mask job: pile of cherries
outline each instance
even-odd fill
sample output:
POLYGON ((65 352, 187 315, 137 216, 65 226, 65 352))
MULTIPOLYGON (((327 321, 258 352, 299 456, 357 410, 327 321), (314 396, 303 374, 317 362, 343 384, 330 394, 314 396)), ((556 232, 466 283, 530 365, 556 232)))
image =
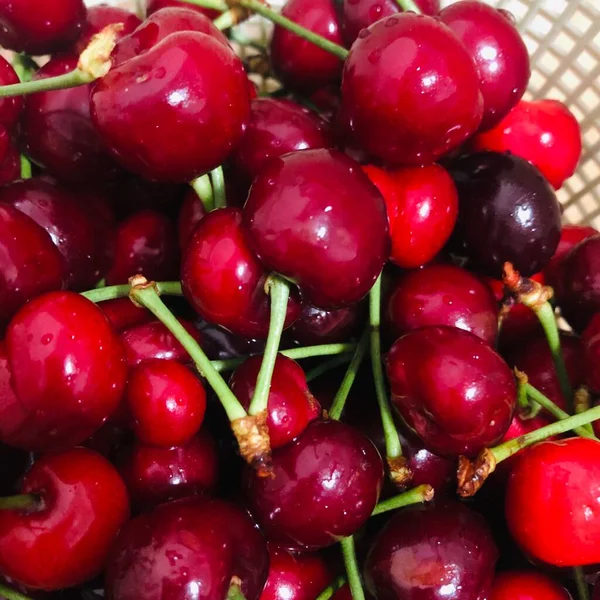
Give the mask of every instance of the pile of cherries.
POLYGON ((511 14, 476 0, 458 0, 442 10, 437 0, 289 0, 279 15, 258 0, 147 0, 144 17, 105 4, 86 9, 83 0, 0 0, 0 43, 7 57, 0 62, 0 599, 152 600, 553 600, 600 598, 600 412, 600 235, 592 226, 561 225, 561 207, 554 192, 575 172, 582 150, 579 123, 558 100, 522 100, 530 75, 529 55, 511 14), (255 13, 276 22, 270 41, 246 40, 236 24, 255 13))

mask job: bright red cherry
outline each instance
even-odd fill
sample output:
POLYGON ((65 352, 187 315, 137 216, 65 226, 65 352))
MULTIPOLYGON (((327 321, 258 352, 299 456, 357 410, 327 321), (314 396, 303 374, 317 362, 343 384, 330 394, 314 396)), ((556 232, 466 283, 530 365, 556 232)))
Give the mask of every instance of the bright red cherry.
POLYGON ((251 244, 262 261, 271 269, 296 281, 309 303, 324 309, 337 308, 354 303, 366 295, 376 280, 389 254, 388 224, 385 204, 379 192, 353 160, 335 150, 306 150, 285 155, 271 161, 253 183, 243 214, 243 221, 248 231, 251 244))
POLYGON ((505 571, 507 572, 498 573, 494 579, 489 600, 571 600, 571 596, 563 586, 548 576, 541 572, 533 571, 505 571))
POLYGON ((357 334, 364 321, 365 307, 360 303, 356 303, 343 308, 330 310, 319 309, 308 304, 304 304, 298 320, 293 324, 289 331, 292 338, 302 346, 347 342, 353 335, 357 334))
POLYGON ((353 534, 369 517, 377 502, 383 479, 383 462, 373 443, 357 430, 338 421, 316 421, 311 423, 297 440, 273 452, 273 477, 261 477, 253 470, 247 470, 246 490, 251 512, 269 539, 290 550, 316 550, 333 544, 343 537, 353 534), (306 510, 299 510, 299 507, 311 507, 306 510))
POLYGON ((582 151, 582 143, 580 127, 575 117, 564 104, 556 100, 520 101, 505 118, 493 128, 476 136, 471 142, 476 150, 490 150, 500 152, 509 151, 527 160, 537 167, 555 189, 559 189, 565 180, 574 174, 582 151))
POLYGON ((190 188, 186 194, 185 198, 180 210, 178 218, 178 238, 180 250, 183 252, 192 236, 193 232, 200 221, 207 213, 207 211, 196 192, 190 188))
POLYGON ((229 47, 207 35, 190 31, 172 34, 142 54, 112 69, 106 76, 94 83, 91 94, 92 118, 102 139, 117 158, 126 168, 150 180, 161 181, 187 182, 219 166, 227 157, 241 137, 249 118, 250 108, 246 75, 242 63, 229 47))
POLYGON ((512 470, 506 493, 506 517, 511 534, 524 551, 534 559, 555 566, 581 566, 600 562, 600 461, 600 442, 584 438, 571 438, 563 441, 540 443, 524 451, 512 470))
POLYGON ((197 498, 189 498, 158 506, 152 512, 141 515, 127 524, 118 537, 108 566, 106 578, 106 597, 110 600, 152 600, 181 599, 224 600, 232 581, 238 582, 245 600, 257 600, 267 578, 269 561, 266 543, 251 520, 244 511, 223 501, 197 498))
POLYGON ((118 298, 97 303, 97 305, 103 312, 109 321, 115 331, 120 332, 128 328, 154 320, 154 316, 146 309, 135 305, 127 298, 118 298))
POLYGON ((183 0, 146 0, 146 14, 150 16, 157 11, 164 8, 171 7, 188 8, 207 16, 210 20, 214 19, 220 15, 220 11, 209 9, 188 3, 183 0))
POLYGON ((129 502, 125 486, 114 467, 99 454, 85 448, 75 448, 61 453, 48 455, 38 459, 24 477, 20 493, 39 496, 39 503, 30 509, 16 510, 4 510, 0 512, 0 571, 26 587, 51 591, 80 584, 97 575, 104 569, 108 553, 117 533, 129 516, 129 502))
MULTIPOLYGON (((18 96, 0 99, 0 123, 5 127, 10 128, 17 123, 20 117, 23 106, 23 98, 18 96)), ((4 57, 0 57, 0 85, 7 85, 19 83, 19 78, 11 64, 4 57)))
POLYGON ((375 158, 390 164, 417 165, 428 164, 461 145, 480 126, 483 104, 477 73, 465 47, 440 20, 411 13, 403 13, 384 18, 362 32, 354 44, 345 63, 342 85, 342 114, 354 142, 375 158))
POLYGON ((460 454, 475 455, 485 447, 491 447, 501 439, 510 425, 516 403, 516 388, 511 370, 498 354, 485 342, 473 334, 454 327, 428 327, 407 333, 393 345, 386 359, 387 372, 391 387, 393 403, 409 426, 415 430, 430 450, 438 454, 452 456, 460 454))

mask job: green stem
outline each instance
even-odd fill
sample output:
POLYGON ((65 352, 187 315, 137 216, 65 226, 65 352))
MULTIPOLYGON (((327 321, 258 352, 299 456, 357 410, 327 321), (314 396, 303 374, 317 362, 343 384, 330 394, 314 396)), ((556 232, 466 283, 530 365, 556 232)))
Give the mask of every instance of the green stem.
POLYGON ((220 0, 183 0, 187 3, 204 8, 216 10, 223 12, 227 11, 228 7, 226 3, 220 0))
POLYGON ((207 173, 191 181, 190 184, 200 199, 206 211, 209 212, 215 208, 213 192, 210 176, 207 173))
POLYGON ((33 76, 39 68, 37 64, 28 55, 21 53, 15 56, 13 60, 12 65, 21 83, 29 82, 33 76))
POLYGON ((362 586, 356 553, 354 538, 352 535, 348 537, 344 538, 340 541, 347 576, 353 600, 365 600, 365 595, 362 586))
POLYGON ((364 358, 369 343, 370 331, 368 327, 363 334, 357 347, 339 388, 335 396, 329 412, 330 418, 336 420, 340 418, 346 403, 347 398, 352 387, 361 364, 364 358))
POLYGON ((40 500, 39 497, 33 494, 23 494, 19 495, 15 495, 0 498, 0 510, 8 510, 31 509, 39 505, 40 500))
POLYGON ((352 359, 347 355, 339 355, 322 362, 312 369, 306 372, 306 381, 309 382, 338 367, 347 363, 352 359))
POLYGON ((240 585, 236 583, 232 583, 228 591, 226 600, 247 600, 241 590, 240 585))
POLYGON ((4 598, 7 600, 32 600, 28 597, 15 590, 5 585, 0 584, 0 597, 4 598))
POLYGON ((528 414, 531 410, 531 405, 528 399, 526 383, 521 380, 517 374, 517 405, 520 411, 528 414))
POLYGON ((377 504, 371 515, 373 516, 378 515, 389 511, 415 504, 417 504, 429 501, 433 498, 434 492, 433 488, 429 485, 425 484, 416 487, 403 493, 377 504))
MULTIPOLYGON (((95 303, 118 298, 128 297, 131 287, 128 283, 89 290, 81 294, 89 300, 95 303)), ((154 282, 156 289, 160 295, 181 296, 183 295, 181 284, 179 281, 173 281, 169 282, 154 282)))
POLYGON ((589 600, 589 588, 586 582, 584 577, 584 573, 582 567, 573 567, 573 573, 579 600, 589 600))
POLYGON ((93 76, 85 73, 78 68, 68 73, 58 76, 40 79, 4 86, 0 86, 0 98, 30 94, 44 91, 48 91, 72 88, 88 84, 94 80, 93 76))
POLYGON ((404 11, 411 11, 417 14, 422 14, 422 12, 415 2, 412 0, 396 0, 397 5, 404 11))
POLYGON ((316 600, 329 600, 337 590, 339 590, 347 582, 346 578, 342 576, 338 576, 317 596, 316 600))
POLYGON ((211 181, 213 190, 214 204, 215 208, 222 208, 226 206, 226 192, 224 175, 222 167, 220 166, 210 172, 211 181))
POLYGON ((271 382, 287 312, 287 308, 290 291, 289 283, 277 275, 271 274, 266 284, 270 298, 270 321, 268 335, 261 365, 258 375, 252 400, 249 407, 248 414, 252 416, 266 412, 271 382))
POLYGON ((237 22, 237 16, 235 10, 228 10, 220 15, 220 16, 213 20, 213 25, 218 29, 222 31, 230 28, 234 26, 237 22))
POLYGON ((21 154, 20 157, 20 176, 23 180, 32 178, 32 166, 31 162, 25 155, 21 154))

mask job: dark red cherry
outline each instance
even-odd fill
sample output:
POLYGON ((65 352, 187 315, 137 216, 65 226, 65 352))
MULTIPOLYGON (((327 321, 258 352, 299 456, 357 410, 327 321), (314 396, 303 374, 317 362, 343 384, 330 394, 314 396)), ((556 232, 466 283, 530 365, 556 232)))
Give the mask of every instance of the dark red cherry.
POLYGON ((308 304, 304 305, 299 317, 289 330, 292 339, 303 346, 345 342, 358 332, 364 320, 365 311, 363 304, 355 303, 343 308, 330 310, 319 309, 308 304))
POLYGON ((86 10, 83 0, 62 0, 58 2, 49 2, 45 0, 20 0, 16 2, 9 0, 1 0, 0 5, 0 44, 4 49, 35 55, 53 54, 58 51, 67 49, 81 33, 86 19, 86 10))
MULTIPOLYGON (((242 213, 240 209, 227 207, 213 211, 199 222, 184 253, 181 270, 181 277, 184 294, 191 305, 203 318, 228 329, 234 333, 246 337, 266 338, 268 332, 270 313, 269 299, 264 290, 265 283, 268 273, 250 248, 247 235, 242 226, 242 213)), ((287 327, 298 317, 300 306, 294 293, 288 306, 287 327)))
POLYGON ((91 93, 92 118, 101 137, 116 157, 126 168, 150 180, 159 181, 187 182, 220 165, 227 157, 241 137, 249 119, 250 107, 246 75, 242 63, 232 50, 210 36, 188 31, 170 35, 144 53, 112 69, 106 76, 94 83, 91 93))
POLYGON ((132 503, 138 506, 152 506, 169 500, 211 492, 215 488, 218 477, 218 457, 216 443, 210 434, 204 429, 184 445, 170 448, 159 448, 144 445, 138 442, 124 451, 119 461, 119 471, 127 487, 132 503))
POLYGON ((331 129, 316 113, 289 100, 262 97, 252 100, 250 121, 246 130, 230 159, 237 185, 243 186, 247 189, 266 164, 272 159, 293 151, 333 147, 333 142, 331 129))
POLYGON ((109 562, 106 578, 106 598, 112 600, 150 600, 196 598, 204 600, 224 600, 232 581, 239 583, 243 596, 248 600, 257 600, 267 578, 269 561, 266 543, 246 513, 235 506, 220 500, 190 498, 158 506, 152 512, 141 515, 128 523, 118 537, 109 562))
POLYGON ((222 327, 199 318, 194 321, 194 324, 202 336, 202 348, 211 360, 223 360, 231 358, 247 357, 252 354, 256 354, 264 352, 265 344, 265 339, 256 340, 258 339, 245 338, 235 335, 222 327))
POLYGON ((383 479, 383 462, 373 443, 357 430, 338 421, 313 421, 297 440, 273 452, 273 477, 261 477, 253 470, 246 471, 246 490, 251 512, 269 539, 291 550, 315 550, 328 546, 353 533, 367 521, 377 502, 383 479), (310 507, 310 510, 299 510, 299 507, 310 507))
MULTIPOLYGON (((285 87, 303 93, 309 93, 330 84, 337 84, 341 77, 343 62, 337 57, 319 48, 310 42, 279 26, 275 26, 270 45, 270 57, 273 70, 285 87)), ((342 44, 335 7, 333 0, 289 0, 282 9, 282 15, 289 19, 337 44, 342 44)))
POLYGON ((352 596, 349 585, 346 583, 341 587, 331 596, 332 600, 352 600, 352 596))
POLYGON ((220 11, 209 9, 188 3, 183 0, 146 0, 146 13, 149 17, 155 12, 163 8, 172 7, 188 8, 200 13, 212 20, 221 15, 220 11))
POLYGON ((29 509, 0 511, 0 569, 4 575, 27 587, 51 591, 80 584, 99 574, 105 567, 107 556, 118 531, 129 517, 129 502, 125 487, 115 468, 99 454, 85 448, 75 448, 61 453, 48 455, 38 459, 24 477, 20 493, 38 495, 40 503, 29 509))
POLYGON ((508 261, 524 276, 532 275, 546 266, 556 249, 560 238, 561 224, 561 213, 560 206, 552 189, 536 168, 517 156, 490 152, 471 154, 450 163, 450 171, 455 181, 459 194, 459 215, 456 230, 456 235, 471 263, 493 277, 500 277, 504 263, 508 261))
POLYGON ((190 188, 186 194, 178 216, 178 239, 181 252, 183 252, 187 246, 197 225, 200 221, 207 213, 206 209, 196 192, 190 188))
MULTIPOLYGON (((23 97, 15 96, 0 99, 0 124, 7 128, 10 128, 17 123, 20 117, 23 106, 23 97)), ((7 85, 19 83, 19 78, 11 64, 4 57, 0 57, 0 85, 7 85)))
POLYGON ((407 333, 393 345, 386 359, 387 371, 392 393, 392 401, 408 425, 416 431, 429 449, 438 454, 452 456, 460 454, 475 455, 485 447, 491 447, 501 439, 510 425, 516 402, 516 388, 511 370, 499 355, 485 342, 473 334, 454 327, 428 327, 407 333))
POLYGON ((439 15, 440 19, 450 28, 467 49, 477 69, 484 105, 483 119, 480 126, 481 130, 488 130, 500 122, 520 100, 524 93, 530 77, 530 62, 527 48, 512 20, 496 9, 484 3, 473 0, 461 0, 444 9, 439 15))
POLYGON ((564 587, 544 573, 536 571, 506 571, 496 575, 493 582, 489 600, 571 600, 571 596, 564 587))
POLYGON ((504 119, 493 128, 476 136, 472 141, 474 149, 501 152, 508 151, 527 160, 537 167, 555 189, 559 189, 564 181, 574 174, 582 152, 581 130, 578 121, 565 105, 556 100, 543 99, 532 101, 520 101, 504 119))
POLYGON ((6 185, 21 178, 21 162, 20 151, 17 142, 6 128, 0 124, 0 185, 6 185))
POLYGON ((0 324, 2 328, 25 302, 38 295, 48 291, 60 289, 64 286, 65 274, 63 259, 48 233, 34 221, 11 205, 0 205, 0 254, 3 258, 0 262, 0 324))
POLYGON ((267 267, 297 282, 308 302, 320 308, 337 308, 354 303, 366 295, 376 280, 389 254, 388 224, 385 204, 379 192, 353 160, 334 150, 306 150, 285 155, 271 161, 253 183, 243 214, 244 224, 247 228, 251 244, 267 267))
POLYGON ((583 350, 583 372, 585 384, 595 393, 600 393, 600 369, 598 368, 600 357, 600 314, 596 314, 592 318, 582 334, 581 342, 583 350))
MULTIPOLYGON (((284 446, 300 435, 306 428, 310 422, 320 416, 320 406, 309 390, 306 380, 306 375, 298 363, 282 355, 278 355, 275 364, 269 394, 267 408, 267 422, 271 447, 275 449, 284 446)), ((258 375, 262 362, 262 356, 258 355, 247 359, 233 374, 230 381, 230 387, 242 405, 247 409, 250 405, 254 392, 258 375)))
POLYGON ((116 233, 116 246, 114 263, 106 275, 106 285, 113 285, 125 283, 134 275, 141 274, 150 280, 159 281, 167 281, 177 279, 179 268, 179 248, 176 236, 175 226, 170 218, 154 210, 143 210, 133 214, 118 225, 116 233))
POLYGON ((447 501, 431 506, 416 507, 412 506, 395 513, 373 544, 368 554, 365 566, 365 579, 368 591, 378 598, 404 598, 412 600, 444 600, 450 598, 458 600, 477 600, 487 598, 491 587, 498 551, 484 518, 466 506, 455 501, 447 501))
POLYGON ((440 20, 411 13, 403 13, 384 18, 363 31, 355 42, 345 63, 342 85, 342 111, 354 143, 379 160, 392 164, 417 165, 428 164, 461 145, 480 126, 483 104, 477 73, 465 47, 440 20))
POLYGON ((440 264, 427 266, 418 270, 410 271, 392 283, 388 292, 389 296, 386 304, 385 315, 391 327, 391 334, 395 337, 423 327, 441 325, 459 328, 474 334, 493 346, 496 339, 498 328, 498 313, 496 301, 489 288, 476 276, 457 266, 440 264))
POLYGON ((146 309, 135 305, 127 298, 118 298, 97 303, 97 305, 103 312, 109 321, 115 331, 120 332, 128 328, 153 321, 155 317, 146 309))

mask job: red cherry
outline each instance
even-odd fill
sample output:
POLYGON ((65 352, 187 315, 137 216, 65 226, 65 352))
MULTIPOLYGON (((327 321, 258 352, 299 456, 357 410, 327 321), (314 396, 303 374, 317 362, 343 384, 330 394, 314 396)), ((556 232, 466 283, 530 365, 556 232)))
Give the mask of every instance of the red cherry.
POLYGON ((0 512, 0 568, 3 574, 26 586, 51 591, 80 584, 99 574, 104 568, 109 550, 118 531, 129 516, 129 504, 126 489, 115 468, 99 454, 85 448, 76 448, 58 454, 48 455, 37 460, 25 476, 21 488, 21 493, 40 496, 39 507, 27 510, 4 510, 0 512))
MULTIPOLYGON (((23 98, 19 96, 14 96, 0 99, 0 123, 5 127, 10 128, 18 122, 20 117, 23 106, 23 98)), ((0 84, 1 86, 19 83, 19 78, 11 64, 5 58, 0 56, 0 84)), ((0 4, 0 12, 2 10, 0 4)))
POLYGON ((20 152, 16 141, 4 126, 0 125, 0 185, 5 185, 13 182, 21 178, 21 161, 20 152))
POLYGON ((558 101, 545 99, 528 102, 520 101, 505 118, 492 129, 476 136, 472 142, 476 150, 491 150, 499 152, 509 151, 527 160, 537 167, 555 189, 559 189, 565 180, 574 174, 582 151, 581 131, 577 120, 565 105, 558 101))
POLYGON ((190 4, 182 0, 146 0, 146 13, 149 17, 158 10, 169 7, 178 7, 191 9, 204 15, 212 20, 216 18, 221 14, 220 11, 209 9, 195 5, 190 4))
POLYGON ((600 521, 598 517, 600 500, 600 443, 594 440, 582 438, 573 438, 557 442, 543 442, 527 449, 516 463, 509 478, 506 496, 506 517, 510 531, 516 542, 533 558, 551 565, 564 567, 586 565, 600 562, 600 521))
POLYGON ((507 571, 496 575, 494 579, 489 600, 571 600, 571 597, 564 587, 543 573, 534 571, 507 571))
POLYGON ((498 354, 485 342, 473 334, 454 327, 428 327, 407 333, 393 345, 386 359, 388 377, 391 385, 393 403, 409 426, 415 430, 429 449, 437 454, 453 456, 460 454, 475 455, 485 447, 491 447, 501 439, 510 425, 516 403, 516 388, 511 370, 498 354))
POLYGON ((127 298, 118 298, 110 300, 104 301, 96 305, 104 312, 112 327, 115 331, 120 332, 128 328, 154 320, 153 315, 147 309, 136 306, 127 298))
POLYGON ((190 498, 158 506, 152 512, 141 515, 127 524, 118 537, 106 574, 106 597, 111 600, 153 600, 197 597, 206 600, 224 600, 234 577, 238 581, 243 595, 248 600, 258 600, 268 573, 268 554, 266 544, 261 535, 245 512, 234 506, 220 500, 190 498))
POLYGON ((331 597, 332 600, 352 600, 352 596, 349 585, 346 583, 334 593, 331 597))
POLYGON ((342 85, 342 109, 354 142, 375 158, 390 164, 420 165, 430 163, 461 145, 480 125, 483 108, 477 73, 465 47, 445 25, 436 19, 411 13, 403 13, 380 20, 359 35, 345 63, 342 85))
POLYGON ((132 171, 150 180, 186 182, 220 165, 240 139, 249 118, 250 104, 247 87, 247 78, 241 62, 232 50, 212 37, 199 33, 187 31, 170 35, 144 53, 112 69, 106 76, 94 83, 91 93, 92 118, 104 142, 123 165, 132 171))
POLYGON ((331 310, 322 310, 305 303, 298 319, 289 330, 291 337, 302 346, 346 342, 358 332, 364 322, 365 307, 361 303, 356 303, 343 308, 331 310))
POLYGON ((200 221, 207 213, 206 209, 196 192, 191 188, 186 194, 185 198, 180 210, 178 218, 178 238, 180 250, 183 252, 186 248, 196 227, 200 221))
POLYGON ((600 314, 596 314, 590 321, 588 325, 583 332, 581 340, 583 349, 583 359, 584 381, 587 386, 590 387, 592 391, 596 393, 600 392, 600 371, 598 368, 598 360, 600 357, 600 314))

